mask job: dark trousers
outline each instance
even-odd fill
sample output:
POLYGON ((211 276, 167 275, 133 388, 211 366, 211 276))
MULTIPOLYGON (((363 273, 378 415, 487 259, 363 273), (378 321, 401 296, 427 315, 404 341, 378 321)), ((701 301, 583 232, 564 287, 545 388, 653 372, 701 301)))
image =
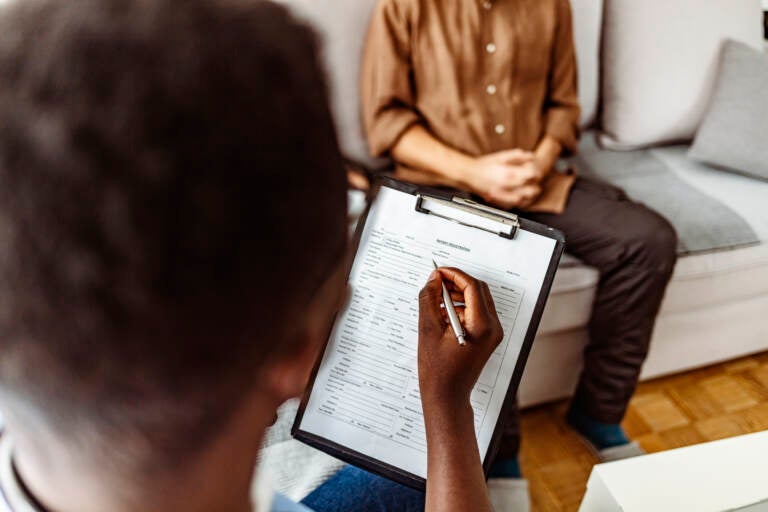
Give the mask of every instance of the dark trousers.
MULTIPOLYGON (((599 270, 600 278, 588 328, 590 341, 584 352, 584 365, 573 403, 595 420, 606 423, 620 423, 637 384, 641 367, 647 354, 656 316, 676 260, 677 239, 674 229, 664 218, 640 204, 631 201, 622 190, 605 183, 579 177, 574 185, 565 210, 562 214, 551 214, 522 212, 521 216, 551 226, 564 232, 566 239, 566 251, 599 270)), ((516 410, 508 418, 498 458, 516 457, 519 447, 518 415, 516 410)))

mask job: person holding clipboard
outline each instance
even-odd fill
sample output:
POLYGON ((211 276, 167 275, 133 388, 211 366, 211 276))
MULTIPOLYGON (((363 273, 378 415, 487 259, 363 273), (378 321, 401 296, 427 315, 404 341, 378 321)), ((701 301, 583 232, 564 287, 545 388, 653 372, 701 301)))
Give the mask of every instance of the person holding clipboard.
POLYGON ((335 313, 345 298, 346 185, 312 33, 270 2, 71 0, 16 1, 0 8, 0 194, 4 238, 0 250, 0 290, 4 299, 0 325, 0 408, 6 426, 0 433, 0 510, 13 512, 256 511, 487 511, 491 509, 475 438, 469 392, 503 334, 487 285, 456 268, 442 268, 431 273, 419 296, 418 365, 429 451, 429 473, 426 494, 349 467, 298 505, 268 491, 260 474, 251 488, 259 446, 279 404, 303 391, 335 313), (451 300, 465 304, 455 312, 467 339, 461 346, 442 308, 444 284, 451 300), (267 184, 284 183, 287 174, 290 182, 279 194, 257 194, 267 184))

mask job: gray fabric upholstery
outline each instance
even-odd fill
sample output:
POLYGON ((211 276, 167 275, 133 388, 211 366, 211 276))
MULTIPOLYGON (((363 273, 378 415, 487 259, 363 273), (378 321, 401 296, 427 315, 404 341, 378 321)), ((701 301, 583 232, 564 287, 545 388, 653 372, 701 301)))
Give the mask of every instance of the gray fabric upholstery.
POLYGON ((723 47, 719 74, 710 106, 702 124, 698 131, 689 155, 692 159, 768 181, 768 55, 738 42, 730 40, 723 47))
POLYGON ((579 100, 582 111, 580 120, 582 127, 587 128, 595 123, 597 115, 599 100, 599 81, 600 39, 602 23, 603 0, 571 0, 571 6, 573 18, 574 40, 578 70, 578 84, 579 100))
POLYGON ((633 200, 643 203, 666 217, 677 230, 679 239, 679 253, 684 254, 708 251, 746 245, 759 242, 759 238, 749 224, 729 207, 716 199, 692 187, 672 172, 666 164, 647 150, 628 152, 617 152, 599 148, 592 136, 583 138, 580 148, 580 154, 569 160, 583 175, 596 177, 624 189, 633 200))
POLYGON ((652 155, 665 163, 678 177, 703 193, 715 198, 724 203, 749 223, 762 242, 768 242, 768 208, 766 208, 766 198, 768 198, 768 181, 757 180, 733 173, 723 172, 711 166, 693 160, 688 157, 689 147, 684 145, 668 146, 651 149, 652 155))

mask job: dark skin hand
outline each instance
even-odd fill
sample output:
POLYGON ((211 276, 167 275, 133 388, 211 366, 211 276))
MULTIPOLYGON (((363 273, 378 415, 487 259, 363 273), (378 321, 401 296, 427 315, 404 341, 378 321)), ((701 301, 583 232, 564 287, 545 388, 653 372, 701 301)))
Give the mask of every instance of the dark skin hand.
POLYGON ((434 272, 420 294, 418 363, 420 392, 424 414, 428 452, 426 511, 491 511, 474 428, 474 417, 470 402, 471 391, 488 359, 503 338, 503 332, 488 285, 455 268, 441 268, 434 272), (456 309, 467 334, 467 346, 460 346, 447 321, 447 316, 442 308, 442 281, 446 284, 454 302, 463 302, 466 306, 456 309))

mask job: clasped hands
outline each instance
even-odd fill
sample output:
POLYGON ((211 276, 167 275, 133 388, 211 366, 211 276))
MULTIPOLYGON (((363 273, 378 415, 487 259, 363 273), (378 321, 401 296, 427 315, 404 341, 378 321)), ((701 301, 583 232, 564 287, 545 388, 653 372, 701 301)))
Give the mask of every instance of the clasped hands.
POLYGON ((541 183, 549 170, 537 161, 536 155, 532 152, 519 149, 512 149, 489 154, 475 158, 473 168, 469 174, 470 184, 474 192, 479 195, 488 203, 506 210, 514 208, 526 208, 535 202, 542 193, 541 183))

